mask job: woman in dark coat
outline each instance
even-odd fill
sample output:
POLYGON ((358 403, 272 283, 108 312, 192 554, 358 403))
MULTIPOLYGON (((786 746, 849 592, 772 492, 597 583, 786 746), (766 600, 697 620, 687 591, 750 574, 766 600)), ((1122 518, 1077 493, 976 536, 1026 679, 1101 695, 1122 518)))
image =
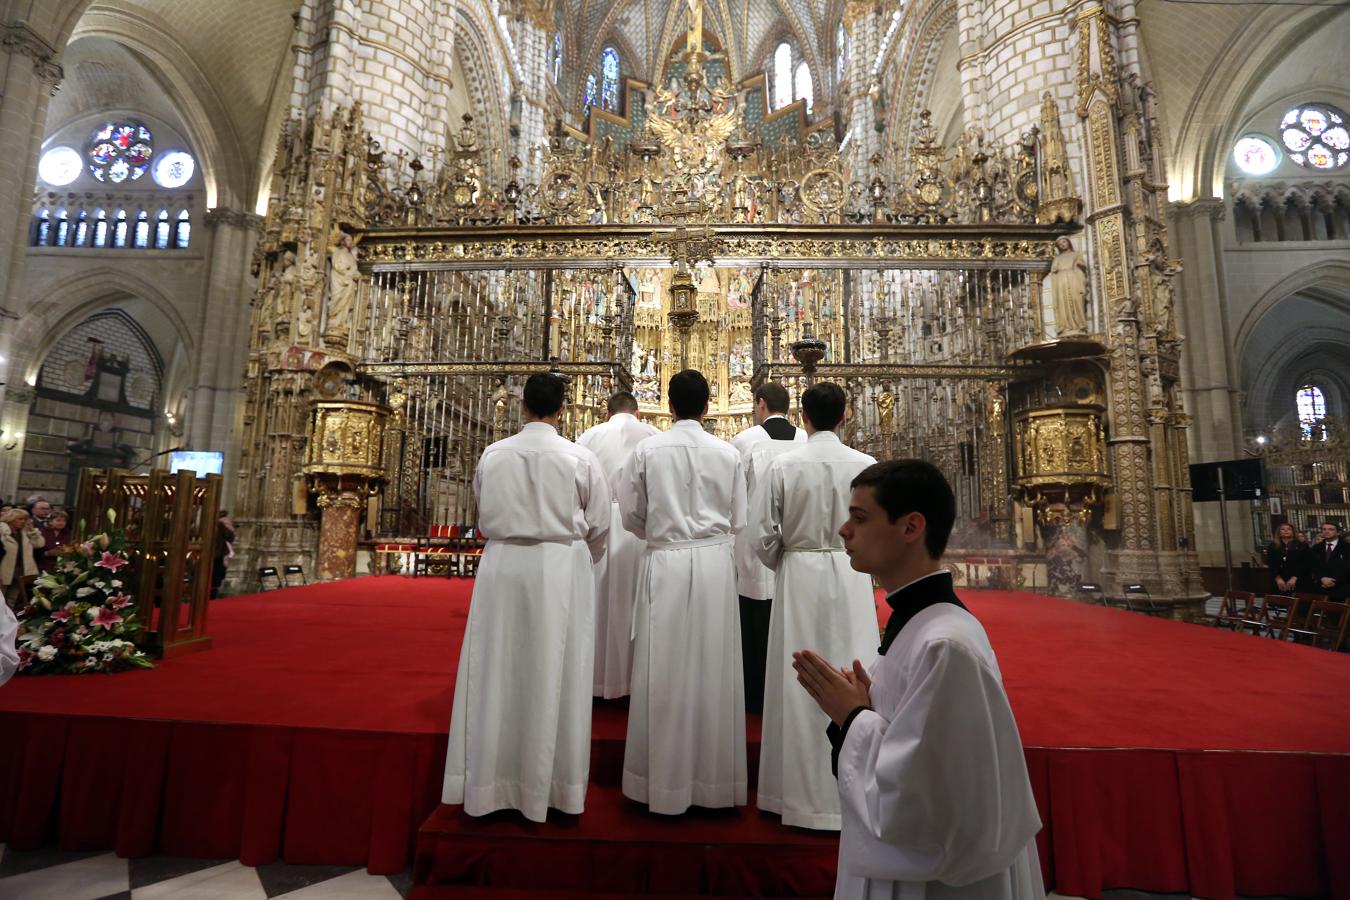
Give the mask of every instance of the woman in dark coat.
POLYGON ((43 572, 54 571, 60 554, 72 540, 72 530, 69 523, 69 515, 64 509, 56 508, 51 511, 46 524, 38 527, 45 541, 45 546, 37 563, 43 572))
POLYGON ((1308 546, 1298 539, 1292 526, 1288 522, 1278 525, 1276 538, 1266 549, 1266 561, 1270 577, 1270 593, 1291 594, 1301 591, 1316 590, 1308 583, 1308 546))

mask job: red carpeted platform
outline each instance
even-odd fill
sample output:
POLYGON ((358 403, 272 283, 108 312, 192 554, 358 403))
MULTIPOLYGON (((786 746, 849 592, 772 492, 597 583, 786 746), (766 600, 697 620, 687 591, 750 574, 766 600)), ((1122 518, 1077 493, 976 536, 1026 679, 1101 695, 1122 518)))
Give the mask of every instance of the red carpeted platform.
MULTIPOLYGON (((387 576, 219 601, 211 608, 212 651, 167 662, 156 670, 112 676, 17 678, 0 691, 0 840, 22 849, 55 837, 67 848, 113 848, 123 855, 163 854, 369 866, 373 872, 399 872, 418 846, 417 872, 428 896, 478 896, 484 887, 532 894, 547 885, 563 897, 636 892, 798 896, 827 892, 835 853, 832 837, 788 828, 750 809, 668 820, 621 799, 616 786, 624 729, 623 704, 597 704, 591 793, 586 814, 536 826, 508 813, 475 820, 437 804, 455 668, 471 583, 387 576)), ((1019 722, 1046 827, 1039 840, 1048 882, 1062 893, 1092 896, 1111 886, 1218 896, 1350 896, 1350 657, 1027 594, 969 592, 963 596, 991 633, 1019 722)))

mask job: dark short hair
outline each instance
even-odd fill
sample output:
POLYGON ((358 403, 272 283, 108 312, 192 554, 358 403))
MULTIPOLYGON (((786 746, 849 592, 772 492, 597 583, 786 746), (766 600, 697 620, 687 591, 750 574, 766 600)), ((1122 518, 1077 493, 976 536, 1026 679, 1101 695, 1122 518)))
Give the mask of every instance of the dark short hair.
POLYGON ((670 380, 668 390, 668 399, 675 416, 680 419, 696 419, 701 418, 708 405, 710 394, 708 382, 702 373, 694 369, 686 369, 675 374, 670 380))
POLYGON ((776 382, 767 382, 755 389, 754 398, 756 402, 763 400, 770 413, 786 414, 790 407, 790 397, 786 388, 776 382))
POLYGON ((877 504, 886 512, 891 523, 903 516, 915 512, 922 514, 926 522, 925 545, 930 557, 938 560, 945 551, 956 518, 956 500, 950 484, 940 470, 931 463, 918 459, 901 459, 875 463, 858 474, 851 483, 852 488, 872 486, 877 504))
POLYGON ((638 411, 638 404, 636 399, 633 394, 625 391, 620 391, 612 395, 609 399, 607 405, 607 410, 610 414, 623 413, 632 413, 638 411))
POLYGON ((538 418, 546 418, 557 414, 563 406, 566 388, 562 379, 550 373, 539 373, 530 376, 525 384, 523 395, 524 404, 531 414, 538 418))
POLYGON ((1335 519, 1326 519, 1320 524, 1325 525, 1331 525, 1339 531, 1343 530, 1343 527, 1340 521, 1335 519))
POLYGON ((837 384, 830 382, 819 382, 806 390, 801 397, 801 411, 816 431, 833 431, 844 418, 847 400, 845 393, 837 384))

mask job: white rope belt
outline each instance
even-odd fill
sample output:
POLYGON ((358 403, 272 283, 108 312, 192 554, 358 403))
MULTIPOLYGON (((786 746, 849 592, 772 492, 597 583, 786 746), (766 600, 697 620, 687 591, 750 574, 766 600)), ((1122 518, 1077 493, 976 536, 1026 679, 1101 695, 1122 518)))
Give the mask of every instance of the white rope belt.
POLYGON ((799 548, 793 547, 788 547, 783 550, 784 553, 842 553, 846 552, 844 547, 799 548))
POLYGON ((487 542, 513 545, 526 546, 530 546, 544 544, 550 544, 571 545, 579 542, 583 539, 574 537, 572 538, 542 539, 526 538, 489 538, 487 542))
POLYGON ((732 543, 734 536, 730 533, 726 533, 698 539, 671 541, 648 541, 647 545, 650 550, 655 551, 680 550, 722 545, 732 543))

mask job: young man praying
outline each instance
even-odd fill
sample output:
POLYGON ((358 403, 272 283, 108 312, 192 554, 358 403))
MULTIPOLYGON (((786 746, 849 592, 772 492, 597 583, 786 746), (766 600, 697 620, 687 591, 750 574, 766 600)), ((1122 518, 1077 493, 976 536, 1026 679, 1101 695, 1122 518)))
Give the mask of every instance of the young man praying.
POLYGON ((809 649, 793 654, 798 680, 831 720, 829 731, 843 816, 835 898, 921 898, 925 900, 1042 900, 1044 892, 1034 839, 1041 826, 1030 785, 1019 734, 986 633, 953 592, 952 579, 940 562, 955 519, 955 496, 940 470, 923 460, 897 460, 870 465, 853 480, 848 519, 839 530, 853 569, 873 575, 885 590, 891 611, 876 661, 866 670, 858 660, 839 669, 809 649))

